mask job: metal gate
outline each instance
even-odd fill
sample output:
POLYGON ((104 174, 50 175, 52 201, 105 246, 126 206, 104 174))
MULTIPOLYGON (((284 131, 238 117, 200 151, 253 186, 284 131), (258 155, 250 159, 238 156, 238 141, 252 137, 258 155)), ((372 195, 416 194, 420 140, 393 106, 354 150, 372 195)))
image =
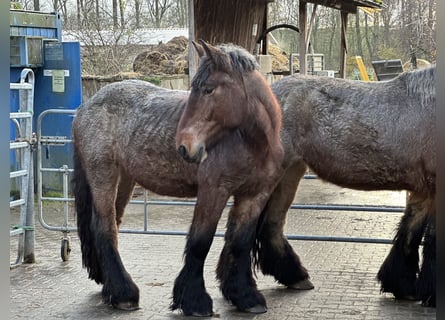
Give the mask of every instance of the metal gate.
POLYGON ((11 196, 10 201, 10 208, 16 207, 20 207, 20 215, 18 224, 11 227, 10 232, 10 237, 19 236, 17 257, 15 263, 9 265, 14 267, 24 262, 31 263, 35 261, 34 252, 34 212, 33 208, 34 200, 33 162, 32 151, 34 140, 32 128, 33 114, 34 82, 34 72, 30 69, 23 69, 21 73, 20 83, 10 83, 10 90, 17 90, 19 94, 19 110, 16 112, 10 112, 10 118, 14 129, 11 135, 10 143, 11 157, 12 158, 10 175, 11 183, 13 179, 18 188, 18 192, 15 198, 11 196))
MULTIPOLYGON (((76 110, 48 109, 39 116, 37 123, 37 169, 38 189, 37 194, 38 200, 39 220, 43 227, 50 230, 63 232, 61 247, 61 256, 63 260, 68 260, 70 249, 70 243, 69 233, 77 230, 75 226, 69 224, 69 206, 74 200, 69 193, 69 177, 73 170, 68 164, 63 164, 56 168, 42 166, 42 159, 44 155, 50 153, 48 148, 66 147, 72 144, 72 138, 65 136, 42 135, 42 123, 45 117, 50 115, 62 117, 73 117, 76 110), (56 202, 63 203, 63 221, 62 225, 52 225, 46 222, 44 215, 43 202, 56 202), (49 173, 62 175, 62 189, 60 193, 57 197, 44 195, 42 182, 45 174, 49 173)), ((139 229, 129 229, 121 228, 118 232, 123 233, 160 235, 178 235, 182 236, 187 235, 187 231, 165 230, 155 230, 149 228, 148 210, 148 206, 153 205, 163 205, 194 206, 196 202, 189 200, 185 201, 171 200, 148 200, 148 194, 146 190, 144 192, 144 200, 131 200, 130 204, 140 204, 143 208, 143 216, 142 227, 139 229)), ((394 213, 402 213, 405 207, 391 206, 355 205, 323 204, 303 204, 293 203, 290 209, 311 210, 350 211, 383 212, 394 213)), ((389 239, 326 236, 287 234, 288 239, 293 240, 327 241, 346 242, 377 243, 388 244, 393 241, 389 239)), ((306 174, 304 179, 317 179, 316 175, 306 174)), ((222 237, 224 233, 216 233, 215 236, 222 237)), ((232 202, 228 202, 226 206, 231 206, 232 202)))

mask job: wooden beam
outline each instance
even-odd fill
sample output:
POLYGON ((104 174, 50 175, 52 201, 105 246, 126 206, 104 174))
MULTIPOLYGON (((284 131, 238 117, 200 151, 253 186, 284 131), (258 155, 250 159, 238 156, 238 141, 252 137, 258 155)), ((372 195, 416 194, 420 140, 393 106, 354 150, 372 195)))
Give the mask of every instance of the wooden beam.
POLYGON ((307 46, 306 41, 306 32, 307 10, 307 3, 304 1, 300 1, 299 8, 299 72, 304 75, 307 74, 306 65, 306 50, 307 46))
POLYGON ((195 28, 194 5, 194 0, 189 0, 188 3, 189 26, 188 34, 189 36, 188 43, 189 53, 188 51, 188 56, 189 64, 188 62, 189 73, 189 77, 190 83, 196 73, 198 64, 198 59, 196 51, 192 43, 195 39, 195 28))
POLYGON ((340 56, 340 68, 339 72, 340 74, 340 78, 345 78, 346 76, 346 63, 347 43, 347 39, 346 35, 347 27, 348 12, 344 11, 341 11, 341 35, 340 56))
POLYGON ((309 25, 307 32, 306 39, 306 50, 310 49, 309 48, 310 39, 313 26, 316 15, 317 7, 318 6, 317 4, 313 4, 313 7, 310 20, 309 25))
POLYGON ((356 13, 357 9, 357 6, 369 6, 365 3, 352 0, 307 0, 307 2, 318 4, 322 6, 328 7, 339 10, 344 11, 346 11, 350 13, 356 13))

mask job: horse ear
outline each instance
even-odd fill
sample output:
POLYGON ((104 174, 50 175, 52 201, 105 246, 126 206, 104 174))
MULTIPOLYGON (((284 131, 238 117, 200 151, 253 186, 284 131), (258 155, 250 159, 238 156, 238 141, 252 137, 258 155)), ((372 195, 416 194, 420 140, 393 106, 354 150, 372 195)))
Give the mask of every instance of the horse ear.
POLYGON ((207 44, 204 40, 200 39, 199 41, 202 46, 203 50, 204 48, 205 53, 208 57, 212 59, 213 55, 213 53, 217 50, 209 44, 207 44))
POLYGON ((192 43, 198 54, 199 58, 200 58, 205 55, 205 53, 204 49, 201 44, 199 44, 192 40, 192 43))

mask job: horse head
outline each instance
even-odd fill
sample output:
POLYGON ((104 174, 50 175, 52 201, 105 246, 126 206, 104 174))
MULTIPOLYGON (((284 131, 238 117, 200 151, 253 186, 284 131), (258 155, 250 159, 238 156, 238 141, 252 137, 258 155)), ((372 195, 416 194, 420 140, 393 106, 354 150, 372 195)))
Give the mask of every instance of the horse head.
MULTIPOLYGON (((200 58, 198 69, 191 85, 191 92, 186 106, 183 112, 177 128, 176 143, 177 150, 184 159, 190 162, 200 163, 206 158, 208 150, 226 135, 252 122, 256 125, 259 121, 253 121, 252 114, 269 118, 268 112, 252 110, 258 105, 264 106, 269 103, 256 103, 268 95, 263 92, 269 92, 268 85, 258 71, 258 66, 254 57, 244 49, 233 45, 222 45, 215 47, 208 44, 201 40, 199 43, 192 42, 200 58), (258 80, 250 80, 250 78, 259 79, 261 86, 256 85, 258 80), (264 96, 256 99, 257 95, 264 96)), ((270 90, 270 94, 266 99, 275 98, 270 90)), ((272 112, 279 113, 279 106, 272 112)))

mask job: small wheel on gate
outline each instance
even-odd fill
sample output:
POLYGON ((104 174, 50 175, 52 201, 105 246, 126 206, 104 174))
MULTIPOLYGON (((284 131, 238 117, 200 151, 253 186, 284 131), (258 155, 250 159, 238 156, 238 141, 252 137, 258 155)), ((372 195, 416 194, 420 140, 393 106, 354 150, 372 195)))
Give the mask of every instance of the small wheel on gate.
POLYGON ((69 238, 63 238, 61 241, 61 257, 63 261, 67 261, 69 258, 70 253, 71 251, 69 238))

